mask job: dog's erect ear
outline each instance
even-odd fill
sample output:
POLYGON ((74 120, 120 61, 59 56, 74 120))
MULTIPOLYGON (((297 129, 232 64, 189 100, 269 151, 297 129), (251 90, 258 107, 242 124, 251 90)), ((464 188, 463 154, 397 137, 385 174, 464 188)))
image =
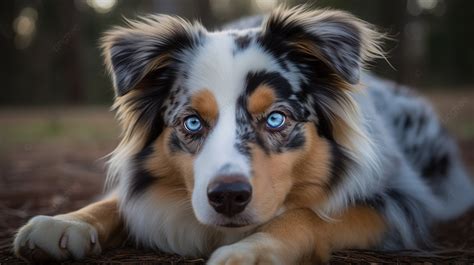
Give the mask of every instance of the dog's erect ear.
POLYGON ((206 30, 199 24, 192 24, 180 18, 163 15, 151 16, 135 21, 128 21, 127 27, 117 27, 106 33, 101 41, 106 65, 112 77, 116 95, 121 96, 129 92, 133 89, 139 87, 140 83, 149 73, 159 71, 169 65, 175 60, 177 60, 177 53, 186 49, 190 48, 198 42, 198 36, 206 30))
POLYGON ((312 58, 322 62, 343 79, 351 84, 355 84, 359 82, 360 72, 361 68, 365 62, 375 57, 383 56, 378 44, 378 40, 383 36, 372 29, 371 25, 347 13, 341 11, 323 10, 310 11, 304 6, 292 8, 291 9, 279 8, 270 14, 268 18, 263 22, 263 40, 266 45, 270 45, 272 50, 279 50, 284 54, 288 54, 289 51, 296 50, 307 60, 312 58))

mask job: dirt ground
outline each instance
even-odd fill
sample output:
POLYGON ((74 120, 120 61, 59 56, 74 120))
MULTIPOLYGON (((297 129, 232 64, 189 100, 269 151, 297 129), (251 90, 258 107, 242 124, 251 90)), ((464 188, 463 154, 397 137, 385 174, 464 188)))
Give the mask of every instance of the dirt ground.
MULTIPOLYGON (((105 173, 104 159, 100 159, 112 150, 118 141, 118 129, 115 124, 112 114, 102 107, 82 108, 30 109, 0 109, 0 263, 22 263, 12 255, 11 248, 12 236, 17 228, 23 224, 31 217, 38 214, 52 215, 76 209, 94 201, 102 192, 105 173)), ((436 264, 440 263, 459 264, 474 264, 474 209, 461 218, 434 228, 437 241, 443 248, 439 250, 427 252, 413 252, 379 253, 370 251, 350 250, 335 253, 331 264, 363 263, 384 264, 436 264)), ((432 93, 428 95, 434 101, 442 120, 458 139, 462 148, 463 156, 470 170, 474 174, 474 105, 474 92, 448 94, 432 93)), ((205 261, 201 259, 187 259, 177 256, 126 247, 108 251, 100 258, 86 260, 86 262, 121 263, 200 264, 205 261)))

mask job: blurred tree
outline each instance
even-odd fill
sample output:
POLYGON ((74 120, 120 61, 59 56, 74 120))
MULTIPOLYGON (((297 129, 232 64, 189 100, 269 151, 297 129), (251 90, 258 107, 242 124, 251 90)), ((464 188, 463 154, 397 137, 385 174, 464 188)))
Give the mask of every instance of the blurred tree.
POLYGON ((85 92, 82 83, 82 73, 80 57, 81 56, 80 43, 81 34, 77 34, 80 26, 80 17, 73 1, 58 1, 58 6, 62 27, 64 30, 64 37, 56 43, 55 52, 62 52, 63 49, 63 55, 58 58, 59 64, 64 66, 64 77, 65 89, 68 91, 66 97, 67 103, 82 103, 85 99, 85 92))
MULTIPOLYGON (((165 13, 179 15, 192 20, 199 19, 210 29, 215 29, 221 24, 245 15, 266 12, 284 0, 145 0, 128 1, 114 0, 47 0, 17 0, 15 1, 0 1, 0 50, 2 61, 0 65, 0 75, 3 89, 0 95, 0 105, 59 104, 93 104, 110 102, 113 94, 110 83, 105 73, 99 48, 98 41, 102 33, 113 25, 123 24, 123 17, 131 18, 149 13, 165 13)), ((387 42, 385 49, 389 51, 389 60, 394 66, 395 70, 382 60, 376 62, 373 69, 376 73, 402 82, 426 87, 451 85, 468 87, 474 85, 474 50, 471 46, 474 36, 474 1, 466 0, 399 0, 391 1, 369 0, 319 0, 310 2, 315 7, 329 7, 347 10, 378 26, 396 40, 387 42)), ((304 0, 286 0, 289 6, 308 2, 304 0)))

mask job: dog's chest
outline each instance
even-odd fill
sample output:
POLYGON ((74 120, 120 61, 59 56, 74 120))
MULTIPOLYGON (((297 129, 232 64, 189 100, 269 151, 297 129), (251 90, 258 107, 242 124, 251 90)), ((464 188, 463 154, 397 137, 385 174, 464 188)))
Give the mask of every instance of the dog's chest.
POLYGON ((236 242, 244 237, 246 233, 238 232, 222 231, 200 224, 196 219, 193 213, 190 205, 185 205, 178 203, 166 203, 162 201, 148 200, 144 196, 140 199, 129 201, 122 201, 121 206, 121 211, 131 237, 135 239, 138 244, 145 247, 171 253, 176 253, 183 256, 200 257, 210 255, 214 250, 220 246, 236 242))

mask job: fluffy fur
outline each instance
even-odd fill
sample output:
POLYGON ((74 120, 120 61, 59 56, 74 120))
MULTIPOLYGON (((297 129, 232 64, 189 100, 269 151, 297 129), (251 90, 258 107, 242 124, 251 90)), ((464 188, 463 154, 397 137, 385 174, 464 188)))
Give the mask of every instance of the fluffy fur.
MULTIPOLYGON (((114 198, 108 205, 117 211, 92 222, 83 216, 96 206, 66 216, 98 229, 96 223, 107 223, 120 217, 129 236, 140 245, 188 256, 211 256, 209 264, 287 264, 327 260, 331 251, 343 248, 378 248, 392 250, 417 247, 429 241, 428 228, 435 221, 456 217, 474 203, 473 186, 460 161, 456 146, 426 102, 407 89, 365 73, 364 65, 374 58, 383 57, 379 47, 381 35, 370 25, 345 12, 297 7, 291 9, 279 8, 266 17, 251 18, 226 26, 222 31, 210 32, 199 24, 164 15, 146 17, 107 32, 102 40, 105 60, 116 91, 114 107, 123 129, 123 140, 111 155, 108 183, 114 190, 114 198), (242 212, 229 217, 218 213, 208 201, 208 186, 222 176, 238 176, 252 186, 252 199, 242 212), (268 127, 265 120, 274 112, 285 115, 285 125, 277 130, 268 127), (198 133, 187 132, 184 122, 190 116, 197 116, 203 126, 198 133)), ((40 226, 34 218, 20 231, 15 243, 18 254, 24 256, 21 246, 35 240, 31 231, 40 226)), ((121 224, 112 224, 97 232, 104 246, 121 224)), ((40 249, 59 259, 64 258, 53 248, 45 248, 44 240, 36 242, 40 249)), ((54 224, 63 217, 40 222, 54 224)), ((63 236, 50 241, 64 241, 63 236)))

